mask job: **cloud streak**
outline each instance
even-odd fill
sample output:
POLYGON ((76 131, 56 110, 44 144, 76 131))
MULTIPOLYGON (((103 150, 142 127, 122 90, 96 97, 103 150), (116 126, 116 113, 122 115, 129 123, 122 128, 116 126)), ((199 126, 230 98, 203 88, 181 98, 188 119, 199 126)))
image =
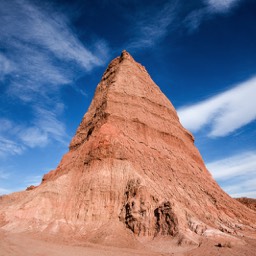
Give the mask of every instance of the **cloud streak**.
POLYGON ((52 111, 47 110, 43 108, 38 108, 37 107, 35 117, 33 121, 33 125, 21 130, 18 134, 18 136, 25 145, 32 148, 37 147, 42 147, 46 146, 49 142, 54 140, 58 142, 66 145, 68 142, 68 135, 66 134, 66 130, 64 124, 57 119, 56 114, 52 111))
POLYGON ((34 116, 28 125, 16 123, 10 120, 5 118, 0 119, 0 157, 5 157, 9 155, 19 155, 29 148, 44 147, 54 141, 62 144, 66 146, 68 144, 69 138, 66 132, 66 128, 63 122, 59 121, 58 118, 57 111, 53 109, 51 111, 41 107, 35 107, 34 112, 35 110, 34 116))
POLYGON ((149 9, 146 11, 141 13, 136 19, 135 24, 133 27, 133 31, 137 31, 127 48, 132 48, 134 49, 144 47, 152 47, 169 33, 170 27, 175 19, 177 15, 178 1, 173 1, 171 2, 167 2, 160 11, 156 12, 155 9, 149 9))
POLYGON ((188 129, 194 132, 199 131, 207 126, 211 128, 207 136, 216 137, 225 136, 250 123, 256 119, 256 102, 254 98, 256 87, 256 76, 250 79, 237 85, 231 89, 198 103, 189 106, 185 106, 178 109, 178 114, 183 125, 188 129))
POLYGON ((255 190, 256 184, 256 179, 250 177, 246 179, 235 180, 234 183, 233 181, 234 185, 224 185, 222 186, 225 192, 235 198, 240 197, 247 197, 256 198, 256 188, 255 190))
POLYGON ((104 62, 100 58, 84 47, 84 46, 79 40, 72 32, 68 25, 66 20, 60 16, 55 17, 47 15, 43 11, 36 8, 36 7, 29 4, 22 5, 24 11, 20 15, 24 17, 24 13, 29 13, 29 17, 27 17, 28 22, 17 28, 23 32, 23 33, 20 39, 23 40, 35 42, 43 48, 48 50, 58 58, 64 60, 76 62, 80 66, 81 66, 86 70, 90 70, 94 66, 100 65, 104 62))
POLYGON ((103 40, 96 41, 94 44, 88 45, 90 49, 83 44, 72 30, 67 18, 51 9, 44 9, 39 6, 32 5, 29 1, 22 1, 15 0, 9 1, 1 2, 0 15, 0 45, 1 49, 0 58, 0 78, 2 81, 6 74, 12 75, 10 86, 9 93, 27 102, 32 100, 34 95, 43 95, 55 90, 62 84, 70 84, 76 79, 79 73, 89 71, 93 68, 104 64, 108 55, 108 48, 106 44, 103 40), (101 56, 97 55, 99 51, 101 56))
POLYGON ((5 137, 0 136, 0 157, 4 157, 8 155, 19 155, 23 153, 25 149, 23 145, 21 145, 10 139, 6 139, 5 137))
POLYGON ((202 0, 203 6, 188 13, 184 20, 184 23, 187 28, 192 32, 196 30, 200 25, 203 21, 213 17, 215 15, 220 14, 224 14, 229 12, 241 2, 241 0, 202 0))
POLYGON ((255 150, 250 152, 245 152, 238 155, 236 155, 220 160, 212 162, 207 164, 207 168, 210 170, 213 175, 215 179, 220 180, 230 179, 230 178, 238 176, 243 176, 252 175, 256 173, 256 154, 255 150))
POLYGON ((63 109, 59 111, 58 106, 62 105, 61 94, 62 87, 69 85, 77 92, 84 94, 84 91, 76 87, 74 82, 83 74, 98 66, 104 65, 108 57, 108 47, 104 40, 100 39, 86 44, 79 39, 77 31, 73 30, 68 18, 54 9, 50 4, 42 4, 34 5, 31 1, 25 0, 13 0, 9 1, 0 1, 0 85, 4 94, 0 96, 8 100, 8 104, 13 101, 17 107, 21 104, 29 110, 30 115, 25 114, 22 121, 13 118, 12 113, 2 112, 8 118, 0 120, 0 156, 14 155, 21 154, 28 148, 42 147, 47 145, 52 141, 67 144, 67 136, 64 123, 61 120, 63 109))
POLYGON ((214 178, 218 181, 225 191, 234 197, 238 197, 242 196, 249 195, 256 198, 256 180, 255 176, 256 172, 256 151, 248 151, 219 160, 211 162, 206 165, 208 169, 212 174, 214 178))
POLYGON ((2 81, 6 75, 10 74, 13 70, 12 66, 13 66, 11 62, 2 54, 0 52, 0 81, 2 81))
POLYGON ((185 26, 191 32, 195 31, 200 25, 203 21, 208 19, 218 14, 224 14, 229 12, 241 2, 241 0, 202 0, 197 4, 197 8, 190 9, 189 11, 183 11, 186 9, 186 5, 181 3, 181 1, 175 1, 167 1, 160 10, 155 8, 151 6, 143 9, 139 14, 135 12, 133 17, 129 17, 132 23, 132 38, 130 42, 127 47, 130 49, 135 49, 148 48, 152 47, 169 34, 175 29, 179 29, 185 26))
POLYGON ((231 8, 235 7, 241 0, 205 0, 206 3, 209 9, 213 12, 227 12, 231 10, 231 8))

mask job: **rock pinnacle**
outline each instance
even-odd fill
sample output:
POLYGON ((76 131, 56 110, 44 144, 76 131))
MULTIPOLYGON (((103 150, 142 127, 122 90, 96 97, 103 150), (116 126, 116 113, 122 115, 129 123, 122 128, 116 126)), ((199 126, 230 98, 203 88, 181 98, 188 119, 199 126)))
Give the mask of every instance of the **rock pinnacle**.
POLYGON ((47 234, 58 234, 69 237, 82 236, 85 241, 123 247, 140 244, 140 237, 149 240, 167 238, 171 240, 181 237, 183 242, 189 244, 199 244, 200 237, 236 235, 252 228, 249 223, 255 225, 256 214, 226 194, 216 183, 207 169, 199 152, 195 146, 193 135, 181 125, 175 109, 170 101, 161 91, 141 64, 137 63, 125 49, 120 56, 111 61, 96 89, 94 97, 71 142, 68 153, 64 155, 57 168, 44 176, 41 184, 35 188, 31 186, 28 190, 2 197, 0 201, 0 226, 6 230, 14 232, 28 232, 41 232, 47 234))

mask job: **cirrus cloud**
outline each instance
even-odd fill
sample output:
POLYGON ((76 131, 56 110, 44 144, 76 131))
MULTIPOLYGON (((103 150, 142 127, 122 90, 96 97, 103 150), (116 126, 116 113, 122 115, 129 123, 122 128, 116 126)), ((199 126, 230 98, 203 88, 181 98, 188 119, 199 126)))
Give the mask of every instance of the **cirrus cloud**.
POLYGON ((196 9, 192 11, 185 17, 184 22, 184 23, 190 31, 191 32, 192 32, 199 28, 200 25, 203 21, 208 19, 218 14, 224 14, 228 13, 242 1, 240 0, 204 0, 202 1, 204 5, 200 8, 196 9))
POLYGON ((252 122, 256 119, 256 102, 254 97, 256 89, 256 77, 247 80, 224 92, 200 102, 188 106, 180 107, 178 110, 178 114, 183 125, 188 129, 194 132, 198 131, 208 126, 210 127, 210 131, 208 132, 208 136, 215 137, 225 136, 246 125, 252 122))
POLYGON ((78 31, 74 31, 68 16, 61 13, 50 3, 41 3, 35 4, 35 1, 23 0, 12 0, 8 1, 0 1, 0 84, 2 93, 0 99, 9 104, 15 104, 17 108, 26 106, 26 110, 23 115, 17 117, 15 113, 8 109, 2 111, 2 117, 0 120, 0 143, 1 145, 0 156, 14 155, 21 154, 28 148, 41 147, 45 146, 52 141, 58 142, 67 145, 67 137, 65 125, 61 119, 63 109, 59 110, 58 106, 63 105, 61 97, 61 91, 64 86, 69 86, 79 93, 85 94, 83 89, 77 88, 75 81, 86 72, 90 72, 94 68, 105 64, 108 58, 109 50, 105 41, 101 38, 92 42, 84 42, 80 40, 78 31))
POLYGON ((176 19, 179 5, 178 6, 178 1, 168 1, 160 10, 156 12, 155 9, 150 9, 150 8, 145 11, 141 12, 138 16, 135 21, 135 25, 133 25, 133 32, 136 31, 127 47, 131 48, 152 47, 159 41, 167 35, 170 31, 174 21, 176 19))
POLYGON ((212 12, 226 12, 228 11, 240 2, 242 0, 207 0, 205 1, 208 6, 212 12))
POLYGON ((57 12, 52 8, 41 5, 36 6, 29 1, 23 0, 14 0, 10 1, 1 1, 0 6, 0 69, 0 82, 6 74, 10 75, 8 93, 17 97, 26 102, 36 100, 38 95, 43 96, 60 89, 60 85, 66 84, 70 84, 78 78, 79 73, 90 71, 92 68, 103 65, 108 58, 108 48, 103 39, 86 44, 79 39, 76 32, 74 33, 67 17, 57 12))
POLYGON ((228 157, 207 163, 206 165, 208 169, 226 192, 232 196, 237 197, 248 196, 256 198, 256 181, 255 177, 256 171, 256 151, 248 151, 242 152, 228 157))

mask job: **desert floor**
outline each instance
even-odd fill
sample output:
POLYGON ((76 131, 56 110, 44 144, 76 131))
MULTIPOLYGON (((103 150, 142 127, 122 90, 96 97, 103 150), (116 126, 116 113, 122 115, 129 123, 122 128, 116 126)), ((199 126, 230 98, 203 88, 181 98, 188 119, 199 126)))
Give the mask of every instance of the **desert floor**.
POLYGON ((0 256, 51 256, 67 256, 71 255, 82 256, 117 256, 140 255, 146 255, 150 256, 156 255, 195 256, 203 256, 207 255, 216 256, 224 255, 231 256, 256 256, 256 239, 243 239, 244 246, 240 243, 230 243, 224 247, 218 247, 218 242, 216 240, 203 240, 202 244, 198 247, 187 247, 170 245, 168 249, 167 243, 158 243, 158 252, 154 252, 148 248, 143 248, 143 247, 135 249, 127 248, 120 248, 108 246, 103 246, 94 244, 76 243, 74 241, 62 240, 57 238, 53 239, 39 238, 35 236, 24 234, 13 234, 2 231, 0 231, 0 256))

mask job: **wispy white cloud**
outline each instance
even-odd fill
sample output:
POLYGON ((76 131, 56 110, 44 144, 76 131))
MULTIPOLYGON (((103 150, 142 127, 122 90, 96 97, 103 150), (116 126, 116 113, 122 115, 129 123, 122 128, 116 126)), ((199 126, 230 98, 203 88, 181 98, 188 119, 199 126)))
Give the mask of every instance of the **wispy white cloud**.
POLYGON ((0 81, 4 79, 5 76, 13 71, 13 66, 10 60, 7 59, 4 55, 0 53, 0 81))
POLYGON ((36 117, 33 121, 33 126, 24 128, 17 134, 23 143, 27 146, 32 148, 37 146, 42 147, 46 146, 49 142, 54 140, 62 143, 67 144, 67 138, 68 138, 64 124, 58 120, 54 111, 50 111, 43 108, 36 108, 36 117))
POLYGON ((224 14, 229 12, 241 2, 241 0, 202 0, 197 3, 193 3, 190 10, 186 10, 186 4, 182 3, 182 1, 168 1, 163 5, 161 9, 150 6, 139 10, 139 14, 136 10, 130 20, 132 24, 131 39, 126 48, 139 48, 152 47, 162 39, 174 30, 184 26, 188 28, 190 32, 195 31, 203 21, 213 17, 218 14, 224 14))
POLYGON ((178 113, 182 124, 188 129, 194 132, 198 131, 207 126, 211 127, 208 135, 212 137, 225 136, 250 123, 256 119, 256 102, 254 97, 256 89, 256 76, 250 79, 237 85, 231 89, 198 103, 192 105, 179 108, 178 113))
POLYGON ((202 8, 191 11, 185 18, 184 21, 185 26, 189 29, 188 30, 191 32, 195 31, 200 25, 205 17, 207 17, 207 15, 209 12, 209 8, 204 7, 202 8))
POLYGON ((235 6, 240 2, 242 1, 240 0, 205 0, 206 3, 212 12, 226 12, 228 11, 235 6))
POLYGON ((0 84, 5 94, 5 98, 9 97, 19 108, 19 104, 26 105, 26 109, 29 109, 29 114, 25 113, 22 120, 12 120, 12 113, 4 113, 8 118, 0 118, 0 145, 2 145, 0 152, 0 156, 13 155, 23 153, 26 148, 43 147, 54 141, 67 144, 67 137, 65 125, 61 119, 63 112, 61 95, 61 91, 64 85, 68 85, 75 89, 79 93, 85 94, 83 90, 76 88, 75 81, 83 74, 98 66, 103 65, 108 58, 109 50, 106 42, 102 39, 84 43, 79 39, 78 32, 73 30, 68 18, 58 11, 50 4, 38 3, 36 6, 32 1, 26 0, 14 0, 10 1, 0 1, 0 84))
POLYGON ((27 41, 35 42, 43 48, 49 51, 57 57, 63 60, 71 61, 75 62, 86 70, 88 70, 95 66, 103 64, 102 60, 86 48, 72 32, 68 26, 66 20, 59 16, 52 17, 48 15, 41 10, 29 4, 24 4, 26 5, 22 5, 24 12, 20 14, 23 15, 26 13, 29 13, 29 20, 24 26, 24 24, 15 29, 21 29, 24 33, 20 38, 27 41))
MULTIPOLYGON (((213 175, 215 179, 220 180, 229 179, 236 176, 243 176, 256 174, 256 154, 255 150, 250 152, 246 152, 223 159, 212 162, 207 164, 207 168, 210 170, 213 175)), ((255 188, 256 190, 256 185, 255 188)))
POLYGON ((5 168, 0 169, 0 195, 12 193, 12 192, 25 190, 28 186, 33 185, 37 186, 41 183, 43 175, 50 170, 54 169, 55 168, 43 167, 33 167, 32 170, 26 169, 28 168, 23 169, 19 169, 19 173, 18 175, 16 167, 12 166, 8 165, 10 166, 5 166, 5 168))
POLYGON ((147 9, 143 12, 137 17, 135 14, 136 19, 133 23, 132 31, 136 33, 131 41, 128 46, 128 48, 132 48, 151 47, 153 46, 163 38, 170 32, 170 26, 175 19, 177 15, 178 1, 169 1, 163 6, 161 10, 156 12, 156 9, 147 9))
POLYGON ((37 127, 30 127, 26 129, 25 129, 20 132, 19 137, 24 144, 32 148, 37 147, 35 146, 43 147, 46 145, 47 145, 49 139, 47 133, 41 130, 37 127))
POLYGON ((206 15, 208 13, 208 9, 206 8, 202 8, 200 9, 191 11, 185 18, 184 22, 186 26, 191 31, 195 31, 200 25, 203 19, 206 15))
POLYGON ((202 1, 204 5, 200 8, 193 10, 185 17, 184 22, 185 24, 191 32, 197 29, 203 21, 213 17, 214 15, 219 14, 224 14, 229 12, 241 2, 241 0, 204 0, 202 1))
POLYGON ((19 144, 12 140, 8 139, 5 138, 0 136, 0 157, 4 157, 8 155, 19 155, 23 153, 25 149, 25 147, 24 146, 19 144))
POLYGON ((256 198, 256 151, 250 151, 248 152, 244 152, 219 160, 214 161, 207 164, 206 165, 208 169, 212 174, 215 179, 220 183, 225 191, 229 194, 234 197, 249 196, 256 198))
POLYGON ((7 131, 9 131, 12 127, 13 126, 11 121, 8 119, 4 118, 0 118, 0 133, 7 131))
POLYGON ((0 45, 1 49, 0 58, 0 79, 3 79, 5 74, 10 74, 12 77, 8 92, 25 101, 31 101, 39 96, 41 97, 46 95, 61 88, 60 85, 72 83, 77 78, 79 73, 88 71, 97 66, 103 65, 108 57, 108 48, 106 43, 101 39, 85 46, 71 29, 68 19, 64 16, 50 8, 44 9, 38 5, 36 6, 25 0, 23 1, 14 0, 12 1, 5 1, 0 3, 0 45))
POLYGON ((235 181, 233 185, 226 185, 228 186, 223 185, 223 187, 224 191, 230 195, 235 198, 240 197, 247 197, 256 198, 256 179, 250 176, 246 178, 248 179, 242 180, 244 179, 235 181))
MULTIPOLYGON (((18 155, 23 153, 25 149, 23 145, 21 145, 13 140, 11 137, 9 139, 6 135, 5 137, 6 133, 7 133, 13 129, 13 123, 8 119, 4 118, 0 118, 0 159, 1 157, 5 157, 8 155, 18 155)), ((0 177, 1 175, 1 169, 0 171, 0 177)))
POLYGON ((13 0, 15 1, 6 1, 5 3, 1 3, 1 25, 0 32, 2 40, 8 40, 8 44, 10 44, 15 48, 19 50, 23 50, 22 47, 27 47, 34 50, 46 50, 45 54, 49 52, 60 59, 75 62, 86 70, 88 70, 97 65, 101 65, 105 62, 91 51, 84 46, 71 29, 67 18, 51 9, 44 9, 39 6, 32 5, 31 2, 25 0, 23 1, 13 0))
POLYGON ((58 112, 62 112, 62 106, 60 103, 57 108, 49 110, 38 106, 34 108, 34 117, 29 123, 25 124, 24 123, 20 124, 13 121, 9 119, 3 118, 0 119, 0 157, 4 157, 10 155, 17 155, 21 154, 28 148, 43 147, 47 146, 50 142, 56 141, 66 146, 68 142, 69 137, 66 132, 66 128, 63 122, 59 121, 57 116, 58 112))

